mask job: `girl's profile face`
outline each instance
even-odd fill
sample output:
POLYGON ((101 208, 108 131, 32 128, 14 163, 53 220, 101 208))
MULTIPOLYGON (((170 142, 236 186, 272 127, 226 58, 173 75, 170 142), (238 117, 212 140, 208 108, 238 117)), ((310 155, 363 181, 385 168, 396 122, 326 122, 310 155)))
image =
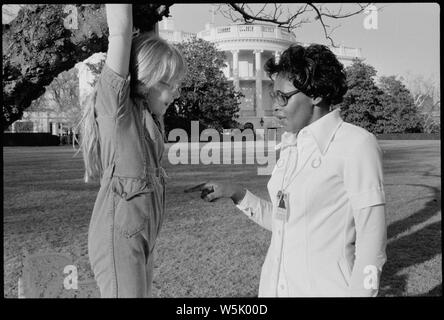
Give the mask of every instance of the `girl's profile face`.
MULTIPOLYGON (((277 98, 273 102, 273 114, 284 128, 285 131, 296 133, 301 129, 311 123, 310 122, 313 114, 313 100, 302 92, 298 92, 287 99, 287 103, 284 107, 278 103, 277 98)), ((296 90, 292 82, 282 75, 279 74, 274 77, 273 88, 275 92, 278 90, 285 94, 296 90)))
POLYGON ((148 94, 148 103, 152 113, 158 116, 163 116, 171 103, 180 96, 178 84, 170 84, 162 81, 153 87, 149 89, 148 94))

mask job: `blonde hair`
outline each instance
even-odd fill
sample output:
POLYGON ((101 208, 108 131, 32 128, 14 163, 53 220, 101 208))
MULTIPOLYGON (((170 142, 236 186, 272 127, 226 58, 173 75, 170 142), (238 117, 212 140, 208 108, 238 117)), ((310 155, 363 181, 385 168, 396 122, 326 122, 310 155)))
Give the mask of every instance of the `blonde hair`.
POLYGON ((130 67, 132 91, 131 92, 133 95, 139 93, 135 90, 138 81, 143 83, 148 90, 160 81, 169 83, 173 81, 179 81, 184 77, 186 70, 186 64, 182 55, 178 49, 164 40, 157 36, 149 33, 144 33, 133 38, 130 62, 130 67))
MULTIPOLYGON (((129 70, 131 77, 131 83, 130 94, 132 98, 144 96, 144 93, 138 91, 138 82, 144 83, 144 89, 148 89, 154 86, 162 80, 168 83, 181 81, 186 72, 186 63, 180 51, 174 46, 157 36, 151 33, 142 33, 133 37, 132 44, 129 70)), ((100 140, 98 124, 96 120, 95 107, 97 92, 97 83, 93 92, 89 95, 84 104, 84 112, 82 118, 78 124, 81 128, 81 142, 78 152, 82 151, 85 168, 84 181, 88 182, 92 179, 101 177, 103 173, 100 150, 100 140)))

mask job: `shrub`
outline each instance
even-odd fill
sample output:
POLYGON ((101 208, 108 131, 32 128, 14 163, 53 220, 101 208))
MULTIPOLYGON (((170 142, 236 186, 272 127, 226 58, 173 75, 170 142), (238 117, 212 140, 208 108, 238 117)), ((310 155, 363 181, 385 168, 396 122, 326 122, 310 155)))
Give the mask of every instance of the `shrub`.
POLYGON ((60 143, 59 137, 51 134, 52 133, 31 133, 25 132, 27 133, 3 133, 3 146, 58 146, 60 143))

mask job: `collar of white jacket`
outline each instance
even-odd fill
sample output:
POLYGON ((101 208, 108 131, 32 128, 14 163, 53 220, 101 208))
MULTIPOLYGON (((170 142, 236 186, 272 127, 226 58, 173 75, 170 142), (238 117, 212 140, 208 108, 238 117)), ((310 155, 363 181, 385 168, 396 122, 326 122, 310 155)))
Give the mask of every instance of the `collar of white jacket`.
POLYGON ((289 132, 287 131, 282 134, 280 143, 276 145, 275 149, 277 150, 280 149, 282 150, 286 148, 286 147, 295 146, 297 145, 297 133, 289 132))

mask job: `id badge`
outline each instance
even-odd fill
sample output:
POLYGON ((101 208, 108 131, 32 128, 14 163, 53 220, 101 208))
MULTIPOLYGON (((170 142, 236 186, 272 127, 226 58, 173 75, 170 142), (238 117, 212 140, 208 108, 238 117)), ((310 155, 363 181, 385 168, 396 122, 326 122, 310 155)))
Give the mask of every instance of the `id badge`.
POLYGON ((277 195, 277 202, 276 215, 276 219, 286 222, 288 221, 289 213, 289 208, 288 193, 280 191, 279 191, 277 195))

